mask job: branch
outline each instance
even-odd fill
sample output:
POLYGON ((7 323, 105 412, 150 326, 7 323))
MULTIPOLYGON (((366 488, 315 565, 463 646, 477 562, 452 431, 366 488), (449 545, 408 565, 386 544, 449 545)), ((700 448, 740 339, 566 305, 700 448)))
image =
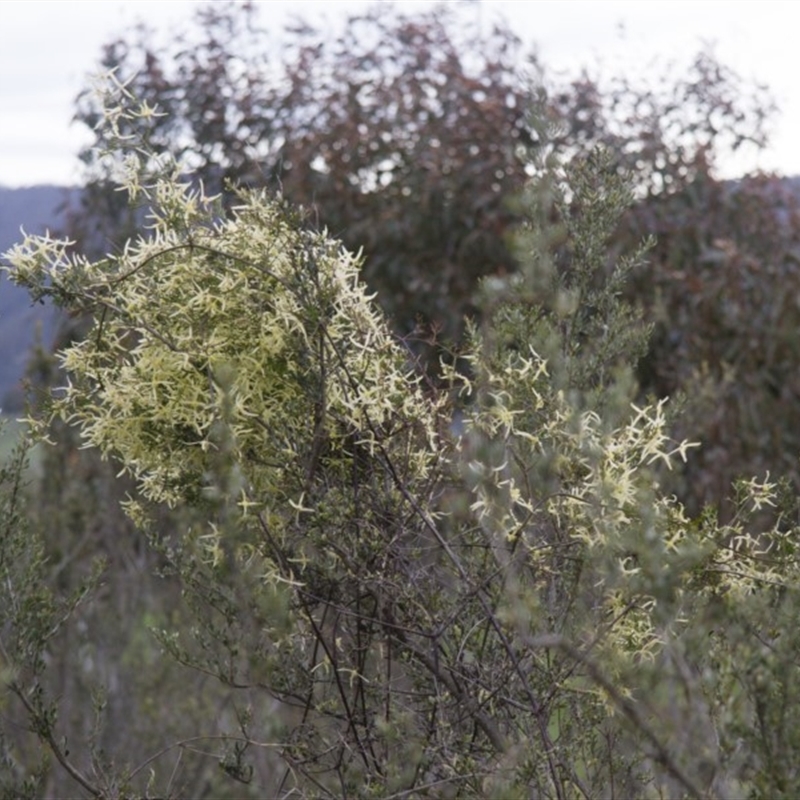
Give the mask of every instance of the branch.
POLYGON ((593 681, 607 693, 622 712, 644 736, 655 749, 655 757, 666 769, 687 791, 691 797, 701 800, 703 794, 679 766, 656 734, 641 715, 636 705, 630 700, 622 695, 612 683, 607 679, 596 665, 562 636, 550 635, 532 637, 522 634, 524 642, 533 649, 547 649, 554 648, 561 649, 570 657, 583 664, 593 681))
POLYGON ((42 724, 41 715, 26 697, 20 686, 15 682, 11 682, 8 686, 19 699, 32 718, 33 722, 32 729, 41 740, 47 744, 55 757, 68 774, 87 791, 94 797, 100 800, 104 797, 104 792, 92 783, 70 762, 56 741, 49 723, 42 724))

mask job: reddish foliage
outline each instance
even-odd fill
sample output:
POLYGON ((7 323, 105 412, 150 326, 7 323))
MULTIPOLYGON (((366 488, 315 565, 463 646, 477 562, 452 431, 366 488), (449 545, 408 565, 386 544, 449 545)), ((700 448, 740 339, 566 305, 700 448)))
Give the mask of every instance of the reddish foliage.
MULTIPOLYGON (((156 150, 170 150, 185 158, 212 190, 223 190, 229 183, 278 188, 292 201, 312 209, 317 220, 355 250, 363 248, 366 258, 364 275, 402 331, 412 330, 419 316, 450 339, 457 338, 479 276, 509 270, 515 265, 503 237, 515 219, 507 201, 522 189, 526 177, 524 152, 529 136, 526 121, 531 103, 531 85, 520 68, 521 44, 506 27, 481 36, 460 22, 455 10, 442 6, 414 18, 384 6, 350 19, 338 39, 304 25, 288 31, 278 58, 264 56, 264 38, 255 44, 248 39, 254 21, 250 7, 204 6, 199 15, 201 40, 164 55, 151 49, 144 31, 132 45, 121 40, 107 47, 103 64, 131 82, 131 91, 167 112, 154 125, 149 137, 156 150)), ((92 125, 97 112, 87 94, 79 103, 78 118, 92 125)), ((96 218, 99 202, 90 211, 96 218)))

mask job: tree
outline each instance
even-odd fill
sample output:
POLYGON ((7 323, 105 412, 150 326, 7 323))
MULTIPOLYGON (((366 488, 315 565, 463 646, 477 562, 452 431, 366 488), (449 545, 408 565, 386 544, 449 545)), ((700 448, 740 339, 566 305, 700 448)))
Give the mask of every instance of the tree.
POLYGON ((627 295, 642 303, 656 326, 649 350, 638 371, 643 390, 658 396, 692 395, 674 432, 678 438, 691 429, 705 444, 675 488, 696 514, 708 503, 722 509, 732 482, 742 475, 782 475, 800 488, 796 455, 799 449, 796 389, 791 376, 797 373, 792 337, 798 321, 793 297, 798 278, 796 253, 800 218, 796 182, 769 175, 752 175, 735 182, 718 178, 718 162, 745 147, 765 148, 774 105, 764 87, 750 87, 707 52, 699 54, 685 76, 665 75, 657 86, 643 86, 626 77, 603 82, 588 76, 550 92, 553 118, 565 121, 558 147, 582 154, 603 143, 614 156, 614 168, 635 174, 640 201, 628 211, 617 235, 622 249, 650 234, 657 238, 648 263, 630 282, 627 295))
MULTIPOLYGON (((71 384, 52 401, 51 414, 79 427, 87 444, 120 458, 142 493, 126 507, 179 580, 194 618, 192 627, 157 630, 161 643, 179 662, 218 679, 231 694, 238 731, 222 732, 221 771, 257 796, 546 796, 791 794, 796 788, 797 727, 785 712, 794 698, 794 626, 774 625, 797 614, 797 538, 787 519, 757 538, 748 532, 753 512, 778 500, 773 486, 753 480, 741 484, 734 519, 721 527, 710 514, 692 521, 672 495, 661 492, 653 465, 687 457, 689 444, 668 438, 663 405, 633 406, 630 354, 642 350, 646 329, 619 296, 623 280, 641 264, 642 251, 608 265, 610 240, 631 195, 608 155, 534 165, 542 180, 528 198, 518 274, 484 282, 481 323, 471 325, 464 357, 472 364, 469 377, 445 366, 452 392, 425 384, 359 281, 355 257, 328 235, 308 229, 284 201, 246 190, 228 213, 181 176, 181 168, 121 134, 152 111, 116 83, 106 102, 109 140, 126 148, 124 188, 151 208, 151 232, 100 262, 69 253, 67 244, 30 237, 8 254, 13 279, 93 318, 90 331, 61 354, 71 384), (191 524, 166 538, 152 519, 164 505, 190 512, 191 524)), ((166 749, 137 766, 119 769, 112 788, 118 797, 176 791, 166 749)), ((55 717, 35 717, 34 731, 52 748, 60 746, 55 717)), ((89 795, 108 796, 106 789, 58 750, 89 795)))
MULTIPOLYGON (((155 152, 172 154, 200 177, 211 194, 228 192, 231 185, 280 190, 292 203, 311 209, 319 224, 335 232, 350 249, 364 251, 363 275, 402 334, 419 328, 418 337, 431 336, 431 327, 447 342, 460 337, 463 314, 474 311, 471 298, 481 275, 513 271, 513 259, 504 238, 517 218, 510 201, 526 180, 524 150, 531 141, 527 117, 536 92, 532 67, 527 71, 520 42, 503 24, 484 34, 474 29, 455 8, 442 5, 418 15, 408 15, 386 4, 348 19, 337 39, 304 23, 285 30, 279 44, 256 28, 255 7, 248 4, 216 4, 199 10, 197 31, 183 35, 162 52, 154 48, 152 31, 108 44, 101 62, 140 98, 165 113, 148 120, 148 144, 155 152)), ((94 160, 103 147, 102 134, 84 154, 90 180, 83 222, 100 227, 104 239, 123 242, 137 219, 120 228, 125 208, 108 200, 105 169, 94 160)), ((94 130, 101 112, 88 91, 79 99, 76 118, 94 130)))

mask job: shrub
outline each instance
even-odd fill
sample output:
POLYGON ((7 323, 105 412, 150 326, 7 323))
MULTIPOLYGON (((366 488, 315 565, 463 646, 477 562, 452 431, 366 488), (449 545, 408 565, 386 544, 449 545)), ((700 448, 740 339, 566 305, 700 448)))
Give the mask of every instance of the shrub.
MULTIPOLYGON (((647 328, 619 295, 626 278, 642 262, 643 250, 617 260, 608 257, 615 226, 632 195, 606 154, 596 152, 569 165, 541 162, 520 241, 520 273, 483 283, 481 324, 472 324, 464 353, 470 373, 443 366, 448 391, 426 386, 358 280, 357 260, 325 233, 309 232, 282 201, 245 191, 229 216, 143 143, 119 137, 123 125, 154 113, 114 83, 105 105, 111 140, 125 146, 123 186, 151 208, 151 230, 113 257, 93 262, 48 239, 29 238, 9 253, 11 277, 41 295, 93 316, 90 331, 61 354, 70 382, 53 400, 48 415, 78 426, 86 443, 120 459, 142 493, 126 506, 181 585, 193 622, 154 630, 164 648, 182 664, 218 679, 231 698, 230 727, 212 738, 221 772, 256 796, 398 797, 419 796, 545 797, 789 795, 797 789, 797 729, 787 710, 796 701, 793 620, 797 610, 797 535, 785 513, 766 534, 751 534, 752 514, 780 500, 773 484, 741 482, 732 519, 723 526, 709 513, 695 520, 659 484, 659 470, 687 457, 691 444, 668 439, 663 404, 633 406, 632 359, 645 348, 647 328), (185 512, 185 526, 162 530, 163 505, 185 512)), ((178 792, 167 747, 131 767, 119 756, 115 780, 102 785, 58 744, 57 719, 28 709, 33 729, 91 796, 178 792)), ((172 746, 182 750, 207 737, 199 733, 172 746)))

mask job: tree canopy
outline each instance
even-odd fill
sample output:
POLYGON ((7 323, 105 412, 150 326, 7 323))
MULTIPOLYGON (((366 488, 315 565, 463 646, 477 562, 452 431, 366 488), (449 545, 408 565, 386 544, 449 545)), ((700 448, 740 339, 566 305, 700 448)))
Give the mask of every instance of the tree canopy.
MULTIPOLYGON (((421 336, 433 326, 451 340, 458 336, 478 278, 488 271, 511 272, 513 260, 503 237, 516 217, 509 201, 525 182, 524 151, 531 139, 527 118, 535 90, 525 66, 522 45, 505 25, 483 35, 465 23, 456 9, 441 5, 416 17, 387 4, 351 17, 337 38, 304 23, 286 31, 283 39, 267 48, 271 36, 258 30, 255 6, 226 5, 201 8, 197 33, 160 53, 144 30, 132 41, 120 40, 107 46, 102 61, 139 97, 165 114, 149 121, 148 144, 156 152, 170 152, 200 176, 211 193, 226 192, 230 185, 279 189, 291 202, 313 209, 315 217, 352 249, 364 252, 363 276, 369 285, 381 291, 381 303, 406 334, 422 320, 421 336)), ((120 230, 116 212, 111 217, 89 194, 91 218, 108 235, 120 230)), ((79 100, 77 118, 93 128, 99 112, 89 91, 79 100)), ((102 197, 103 167, 89 171, 102 197)), ((83 157, 91 165, 103 142, 98 150, 88 149, 83 157)))

